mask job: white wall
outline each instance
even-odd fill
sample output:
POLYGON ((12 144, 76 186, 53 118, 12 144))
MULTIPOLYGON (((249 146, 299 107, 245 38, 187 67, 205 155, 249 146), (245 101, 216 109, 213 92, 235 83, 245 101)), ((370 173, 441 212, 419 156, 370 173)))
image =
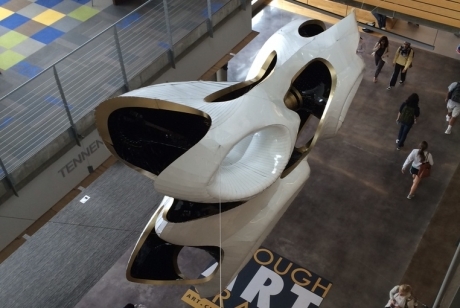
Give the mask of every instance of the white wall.
MULTIPOLYGON (((75 146, 68 152, 18 192, 19 197, 13 196, 0 206, 0 251, 4 248, 24 231, 63 197, 81 182, 89 173, 87 167, 90 165, 95 169, 109 157, 110 153, 101 143, 101 137, 94 131, 82 141, 82 147, 75 146), (82 159, 82 151, 92 154, 80 163, 77 161, 82 159)), ((170 69, 158 78, 155 83, 196 80, 207 71, 252 31, 250 6, 244 11, 240 11, 214 31, 214 38, 206 38, 178 62, 176 64, 176 69, 170 69)))

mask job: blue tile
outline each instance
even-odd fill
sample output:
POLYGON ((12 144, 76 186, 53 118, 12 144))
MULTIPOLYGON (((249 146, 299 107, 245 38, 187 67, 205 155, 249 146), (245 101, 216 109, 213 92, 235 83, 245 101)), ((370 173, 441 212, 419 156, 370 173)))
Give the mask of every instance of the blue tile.
POLYGON ((35 3, 48 8, 51 8, 58 4, 62 2, 64 0, 37 0, 35 3))
POLYGON ((3 5, 11 1, 9 0, 0 0, 0 5, 3 5))
POLYGON ((169 43, 165 42, 158 42, 158 46, 164 49, 169 49, 170 47, 169 43))
MULTIPOLYGON (((211 4, 211 10, 212 14, 213 14, 219 10, 223 5, 219 3, 215 3, 211 4)), ((206 8, 202 10, 201 15, 206 18, 208 18, 208 9, 206 8)))
POLYGON ((91 1, 92 0, 71 0, 80 4, 85 4, 91 1))
POLYGON ((120 21, 117 25, 118 28, 120 29, 124 29, 128 27, 136 21, 140 19, 141 15, 138 13, 134 13, 130 15, 120 21))
POLYGON ((4 128, 10 124, 13 120, 13 117, 8 117, 4 118, 1 122, 0 120, 0 130, 4 128))
POLYGON ((22 61, 11 67, 11 71, 12 70, 20 74, 29 78, 32 78, 39 74, 39 73, 43 71, 43 69, 34 65, 31 64, 25 61, 22 61))
POLYGON ((26 17, 16 13, 15 13, 0 21, 0 26, 2 26, 12 30, 22 25, 30 20, 30 19, 26 17))
MULTIPOLYGON (((65 108, 62 100, 60 97, 50 96, 52 95, 47 95, 44 100, 49 103, 53 105, 58 107, 65 108)), ((74 107, 70 104, 68 104, 69 110, 72 110, 74 107)))
POLYGON ((49 44, 50 43, 64 34, 65 33, 51 27, 47 27, 42 30, 31 36, 31 38, 36 40, 45 44, 49 44))

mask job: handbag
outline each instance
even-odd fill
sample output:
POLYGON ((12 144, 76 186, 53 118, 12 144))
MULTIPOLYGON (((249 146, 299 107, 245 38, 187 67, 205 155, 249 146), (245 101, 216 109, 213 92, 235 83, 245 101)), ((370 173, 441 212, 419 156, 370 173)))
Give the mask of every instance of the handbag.
MULTIPOLYGON (((430 176, 431 168, 431 164, 427 161, 420 165, 419 170, 417 175, 421 178, 429 177, 430 176)), ((428 156, 429 154, 428 152, 427 159, 428 161, 428 156)))

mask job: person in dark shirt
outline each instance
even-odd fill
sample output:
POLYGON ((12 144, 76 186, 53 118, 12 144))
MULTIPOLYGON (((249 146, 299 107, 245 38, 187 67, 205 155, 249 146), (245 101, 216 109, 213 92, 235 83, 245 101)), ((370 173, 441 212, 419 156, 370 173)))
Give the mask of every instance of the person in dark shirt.
POLYGON ((396 120, 399 125, 400 123, 400 128, 398 136, 396 140, 397 150, 404 146, 404 143, 409 132, 413 124, 417 122, 417 119, 420 115, 420 109, 418 105, 419 101, 419 96, 415 92, 408 97, 406 101, 402 103, 399 109, 397 120, 396 120))
POLYGON ((383 35, 375 45, 373 49, 373 54, 375 62, 375 64, 377 68, 375 72, 373 82, 377 82, 377 78, 381 70, 385 63, 385 62, 384 58, 388 57, 389 51, 389 42, 387 37, 383 35))

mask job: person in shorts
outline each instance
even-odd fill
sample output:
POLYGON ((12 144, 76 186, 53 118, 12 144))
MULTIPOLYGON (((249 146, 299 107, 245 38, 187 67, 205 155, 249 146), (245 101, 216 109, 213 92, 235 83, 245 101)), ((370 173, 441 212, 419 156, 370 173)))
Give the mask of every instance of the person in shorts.
POLYGON ((420 184, 421 178, 418 174, 419 172, 420 166, 424 163, 428 162, 432 167, 434 163, 432 155, 427 151, 428 147, 428 143, 426 141, 422 141, 417 149, 413 149, 405 161, 401 170, 404 175, 406 169, 410 166, 410 174, 412 175, 413 181, 410 191, 406 199, 411 199, 415 197, 415 192, 420 184))
POLYGON ((460 113, 460 82, 453 82, 448 88, 447 96, 446 96, 445 100, 447 103, 447 110, 448 112, 446 116, 446 121, 450 123, 449 124, 448 127, 444 134, 451 134, 453 124, 454 125, 456 121, 456 120, 460 113))

